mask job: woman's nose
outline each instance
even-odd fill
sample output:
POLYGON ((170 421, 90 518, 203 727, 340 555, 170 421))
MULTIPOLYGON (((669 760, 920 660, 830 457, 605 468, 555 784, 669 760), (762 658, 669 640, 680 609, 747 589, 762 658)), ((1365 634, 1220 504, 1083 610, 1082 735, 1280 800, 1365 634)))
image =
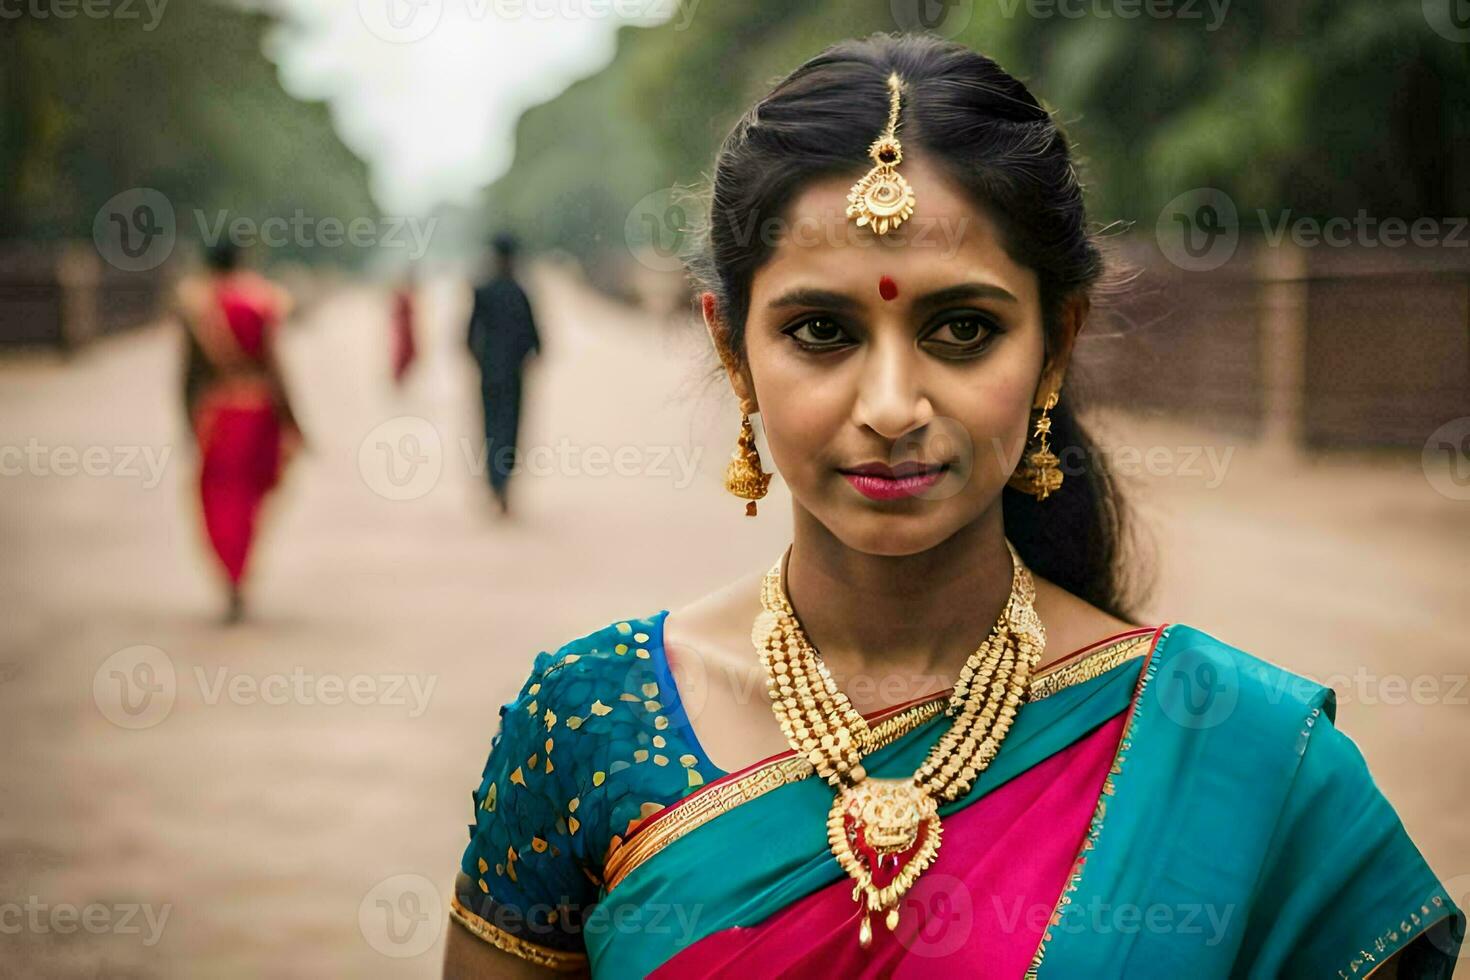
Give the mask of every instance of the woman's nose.
POLYGON ((896 338, 876 339, 864 352, 865 361, 859 379, 859 388, 854 407, 854 421, 888 439, 895 440, 926 423, 932 418, 933 408, 923 390, 923 373, 919 355, 910 341, 896 338))

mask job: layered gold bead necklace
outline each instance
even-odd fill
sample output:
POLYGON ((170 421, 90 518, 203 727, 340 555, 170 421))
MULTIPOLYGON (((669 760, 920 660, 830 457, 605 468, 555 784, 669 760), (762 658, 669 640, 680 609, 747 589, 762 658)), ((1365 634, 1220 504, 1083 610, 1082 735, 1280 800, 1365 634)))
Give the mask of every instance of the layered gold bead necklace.
POLYGON ((791 747, 837 790, 828 821, 828 842, 842 869, 854 880, 853 899, 861 904, 860 946, 869 947, 872 937, 871 914, 883 912, 888 929, 897 929, 902 898, 937 855, 941 834, 938 807, 965 795, 996 754, 1024 700, 1030 676, 1045 648, 1046 632, 1034 609, 1035 589, 1030 575, 1014 546, 1007 540, 1013 566, 1012 593, 996 624, 960 671, 945 711, 954 720, 911 777, 896 779, 868 777, 861 760, 877 747, 867 722, 842 692, 807 637, 787 597, 784 580, 790 546, 763 577, 761 595, 763 610, 752 627, 752 638, 765 670, 773 711, 791 747))

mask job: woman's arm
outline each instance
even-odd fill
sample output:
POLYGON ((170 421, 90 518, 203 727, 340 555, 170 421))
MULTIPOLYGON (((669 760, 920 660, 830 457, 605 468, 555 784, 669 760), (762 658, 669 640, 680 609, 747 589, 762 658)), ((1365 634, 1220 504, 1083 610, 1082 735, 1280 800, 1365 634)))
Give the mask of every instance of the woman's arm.
POLYGON ((445 956, 443 974, 445 980, 489 980, 501 978, 505 980, 543 980, 554 977, 590 976, 587 972, 575 973, 559 972, 532 963, 483 941, 457 922, 451 920, 445 946, 445 956))

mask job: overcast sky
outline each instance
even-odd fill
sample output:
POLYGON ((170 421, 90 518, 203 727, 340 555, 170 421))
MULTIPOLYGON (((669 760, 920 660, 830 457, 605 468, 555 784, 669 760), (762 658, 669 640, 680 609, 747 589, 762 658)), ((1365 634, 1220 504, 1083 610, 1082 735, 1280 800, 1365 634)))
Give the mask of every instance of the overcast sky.
POLYGON ((500 175, 512 160, 514 122, 523 109, 554 97, 575 80, 595 73, 612 60, 616 28, 623 23, 655 24, 675 16, 675 0, 277 0, 292 22, 271 37, 268 53, 280 66, 284 86, 297 97, 327 99, 341 137, 371 167, 374 198, 387 214, 414 214, 444 202, 471 203, 477 191, 500 175))

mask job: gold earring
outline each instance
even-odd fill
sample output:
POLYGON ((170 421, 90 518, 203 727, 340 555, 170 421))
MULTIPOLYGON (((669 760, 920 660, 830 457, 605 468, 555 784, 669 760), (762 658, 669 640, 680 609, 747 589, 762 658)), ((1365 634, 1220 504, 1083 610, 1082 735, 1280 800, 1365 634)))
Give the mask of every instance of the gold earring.
POLYGON ((1049 440, 1052 419, 1046 413, 1058 403, 1058 393, 1054 390, 1047 398, 1036 421, 1032 437, 1038 441, 1033 449, 1029 444, 1021 463, 1008 481, 1010 486, 1043 500, 1059 489, 1063 482, 1063 474, 1059 466, 1060 460, 1051 450, 1049 440))
POLYGON ((727 490, 736 496, 747 499, 746 516, 757 516, 756 501, 766 495, 772 474, 763 471, 749 415, 743 411, 737 447, 732 453, 725 474, 725 485, 727 490))

